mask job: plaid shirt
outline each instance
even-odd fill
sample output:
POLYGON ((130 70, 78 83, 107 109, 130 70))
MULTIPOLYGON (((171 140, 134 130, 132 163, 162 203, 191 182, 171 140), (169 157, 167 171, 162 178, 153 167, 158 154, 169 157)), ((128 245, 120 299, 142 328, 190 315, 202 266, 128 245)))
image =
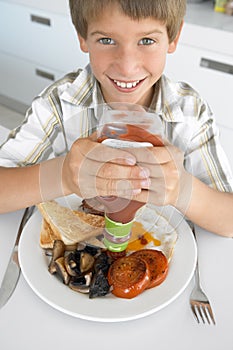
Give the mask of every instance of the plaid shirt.
MULTIPOLYGON (((38 96, 34 100, 22 124, 11 132, 7 140, 0 148, 0 166, 24 166, 37 163, 47 159, 60 156, 66 154, 74 141, 78 138, 87 136, 95 130, 98 123, 97 106, 104 102, 99 85, 92 73, 89 65, 84 69, 67 75, 47 88, 38 96)), ((200 97, 198 93, 185 83, 181 82, 174 83, 163 75, 158 83, 159 89, 150 107, 161 118, 164 128, 164 134, 168 141, 182 150, 185 156, 184 165, 186 169, 196 177, 213 188, 223 191, 231 192, 233 187, 232 174, 225 155, 219 143, 218 132, 212 113, 207 103, 200 97)))

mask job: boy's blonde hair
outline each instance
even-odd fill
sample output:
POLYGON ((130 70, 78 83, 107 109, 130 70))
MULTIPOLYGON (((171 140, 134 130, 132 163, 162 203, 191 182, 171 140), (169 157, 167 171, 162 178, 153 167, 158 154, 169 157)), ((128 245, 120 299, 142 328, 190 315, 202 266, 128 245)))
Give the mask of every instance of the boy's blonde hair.
POLYGON ((186 0, 69 0, 70 9, 72 21, 77 31, 85 40, 87 36, 88 24, 91 20, 101 17, 101 14, 109 5, 118 4, 122 10, 124 14, 133 19, 138 20, 150 17, 161 21, 166 25, 169 41, 172 42, 178 33, 186 10, 186 0))

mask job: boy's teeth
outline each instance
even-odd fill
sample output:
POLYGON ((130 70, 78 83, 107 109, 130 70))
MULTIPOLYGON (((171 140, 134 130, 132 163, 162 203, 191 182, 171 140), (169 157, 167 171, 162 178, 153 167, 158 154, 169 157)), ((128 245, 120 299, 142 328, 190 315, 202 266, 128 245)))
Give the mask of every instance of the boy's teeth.
POLYGON ((139 82, 139 80, 132 82, 127 82, 129 83, 123 82, 119 82, 121 81, 114 80, 114 81, 117 85, 119 87, 123 88, 127 88, 129 89, 136 86, 139 82))

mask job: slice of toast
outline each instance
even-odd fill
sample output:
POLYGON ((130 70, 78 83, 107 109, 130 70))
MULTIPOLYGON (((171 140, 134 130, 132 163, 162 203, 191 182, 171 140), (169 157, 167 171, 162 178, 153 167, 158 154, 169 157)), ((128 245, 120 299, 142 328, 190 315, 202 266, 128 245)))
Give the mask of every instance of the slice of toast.
POLYGON ((42 223, 40 235, 40 243, 41 247, 46 248, 51 248, 55 239, 59 239, 63 241, 66 245, 71 245, 75 243, 82 242, 92 242, 92 244, 99 242, 100 241, 93 239, 103 233, 102 232, 104 227, 104 218, 100 216, 92 214, 87 214, 84 212, 74 211, 66 207, 61 206, 55 201, 49 201, 38 204, 38 208, 43 218, 42 223))

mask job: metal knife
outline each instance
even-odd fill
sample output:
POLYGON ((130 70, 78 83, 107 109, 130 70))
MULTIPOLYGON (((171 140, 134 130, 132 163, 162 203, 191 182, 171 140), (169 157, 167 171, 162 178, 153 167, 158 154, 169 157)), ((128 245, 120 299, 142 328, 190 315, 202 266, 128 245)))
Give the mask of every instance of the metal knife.
POLYGON ((20 223, 17 235, 14 246, 8 265, 4 276, 2 282, 0 289, 0 308, 1 308, 6 304, 8 300, 11 296, 14 291, 18 281, 20 275, 20 271, 21 271, 18 259, 18 246, 20 237, 24 227, 34 212, 35 206, 32 206, 25 209, 22 219, 20 223))

